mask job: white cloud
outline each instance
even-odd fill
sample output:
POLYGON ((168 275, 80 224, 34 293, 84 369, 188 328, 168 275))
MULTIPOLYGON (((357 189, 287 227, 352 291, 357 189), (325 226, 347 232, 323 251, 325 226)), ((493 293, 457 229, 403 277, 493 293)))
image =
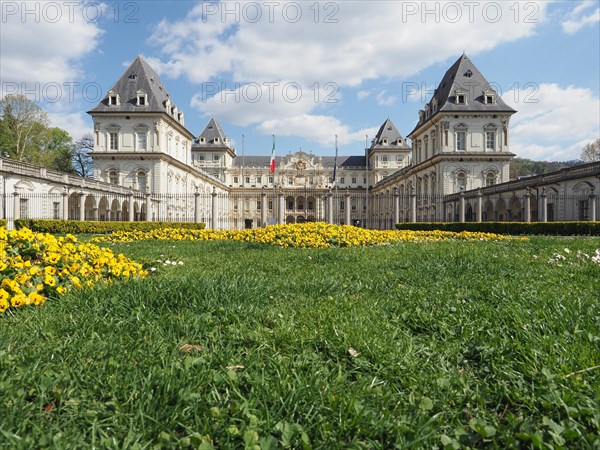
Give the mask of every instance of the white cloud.
POLYGON ((334 91, 327 89, 322 86, 318 89, 292 82, 283 81, 274 84, 260 83, 250 83, 229 87, 222 83, 204 83, 201 90, 192 97, 191 106, 207 115, 216 115, 222 120, 236 125, 245 126, 262 122, 273 117, 284 118, 294 117, 310 111, 321 104, 327 96, 331 102, 338 102, 342 96, 338 93, 334 95, 334 91))
MULTIPOLYGON (((530 2, 535 10, 532 18, 530 7, 528 20, 515 20, 512 4, 507 2, 491 2, 483 4, 476 2, 412 2, 370 1, 367 8, 364 2, 271 2, 245 2, 203 3, 194 7, 184 19, 173 21, 163 20, 156 26, 150 42, 159 47, 166 63, 153 59, 152 64, 168 77, 176 78, 182 76, 204 87, 215 80, 230 80, 241 83, 258 83, 292 81, 306 87, 331 83, 339 88, 360 86, 365 80, 398 77, 406 79, 434 63, 446 63, 449 58, 457 58, 465 48, 471 56, 532 35, 538 23, 545 19, 546 2, 530 2), (294 19, 299 8, 302 15, 298 22, 294 19), (258 9, 263 16, 256 20, 258 9)), ((239 101, 223 101, 218 95, 207 100, 201 92, 192 99, 191 106, 206 114, 217 114, 220 119, 240 125, 257 124, 275 118, 280 121, 313 113, 323 105, 324 95, 316 101, 301 101, 293 105, 280 96, 271 101, 250 102, 242 96, 239 101)), ((382 93, 375 99, 379 105, 391 105, 399 99, 382 93)), ((305 134, 299 121, 288 122, 289 130, 298 125, 299 136, 305 134)), ((363 90, 356 93, 359 100, 376 93, 363 90)))
POLYGON ((361 2, 333 2, 325 3, 281 2, 274 7, 271 21, 266 3, 252 2, 262 11, 262 19, 254 21, 254 9, 243 10, 249 3, 237 2, 198 5, 182 20, 171 22, 164 20, 158 24, 150 41, 158 46, 172 63, 180 62, 187 77, 194 82, 205 82, 224 72, 230 72, 235 81, 253 82, 292 80, 306 84, 331 81, 343 86, 355 86, 368 79, 412 75, 433 63, 457 56, 465 48, 472 55, 493 48, 502 43, 514 41, 533 34, 537 22, 544 19, 546 2, 535 3, 537 12, 529 24, 524 20, 515 20, 511 4, 492 3, 476 6, 469 2, 436 2, 429 5, 415 2, 371 1, 367 7, 361 2), (296 8, 301 8, 302 17, 296 24, 289 19, 296 8), (216 13, 203 18, 202 9, 217 8, 216 13), (238 9, 239 15, 224 13, 238 9), (327 16, 337 23, 326 23, 327 16), (297 5, 286 10, 286 5, 297 5), (317 19, 315 9, 320 12, 317 19))
POLYGON ((357 98, 360 100, 362 100, 367 98, 371 95, 371 91, 367 90, 361 90, 357 92, 357 98))
POLYGON ((556 84, 542 84, 534 88, 509 91, 502 97, 508 104, 518 111, 511 121, 511 151, 521 157, 545 160, 567 160, 578 159, 584 143, 597 139, 600 135, 600 98, 589 89, 571 86, 564 88, 556 84))
POLYGON ((354 131, 350 130, 348 126, 344 124, 336 118, 331 116, 302 114, 284 119, 276 119, 266 120, 257 127, 258 132, 265 135, 274 134, 278 136, 298 136, 313 142, 318 143, 323 146, 332 146, 335 142, 335 135, 338 134, 338 141, 340 145, 344 145, 359 142, 364 142, 365 135, 373 136, 377 132, 378 127, 367 128, 354 131))
POLYGON ((383 89, 376 97, 376 101, 377 105, 382 106, 390 106, 395 104, 397 100, 397 97, 392 95, 386 96, 387 91, 383 89))
POLYGON ((597 8, 595 11, 589 14, 583 14, 579 15, 573 11, 574 14, 571 14, 572 18, 561 23, 563 31, 567 34, 572 35, 576 33, 581 29, 587 26, 591 26, 600 22, 600 8, 597 8))
POLYGON ((66 130, 69 134, 75 140, 79 139, 85 135, 92 132, 92 127, 91 120, 88 115, 83 112, 62 113, 60 112, 50 112, 48 114, 52 127, 57 127, 66 130))
MULTIPOLYGON (((96 10, 83 9, 82 4, 73 5, 69 2, 38 2, 2 2, 2 25, 0 29, 0 53, 2 69, 2 81, 14 83, 40 83, 38 84, 73 82, 81 79, 80 59, 91 52, 97 47, 102 31, 94 21, 96 10)), ((99 5, 97 10, 101 16, 103 7, 99 5)))

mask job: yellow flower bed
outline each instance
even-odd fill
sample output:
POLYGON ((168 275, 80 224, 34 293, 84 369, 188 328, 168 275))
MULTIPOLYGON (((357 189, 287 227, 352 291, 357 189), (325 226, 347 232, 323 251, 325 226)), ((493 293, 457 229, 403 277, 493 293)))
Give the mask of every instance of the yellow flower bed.
POLYGON ((131 242, 141 240, 230 240, 261 243, 274 245, 282 247, 303 248, 320 248, 362 246, 369 245, 381 245, 393 242, 404 241, 421 242, 425 241, 458 240, 503 240, 518 239, 490 233, 472 232, 422 231, 396 230, 371 230, 350 226, 331 225, 319 222, 312 222, 303 224, 277 225, 247 230, 192 230, 172 228, 157 229, 145 232, 137 231, 131 232, 119 231, 107 236, 95 238, 95 242, 131 242))
POLYGON ((72 288, 91 287, 98 283, 111 283, 113 279, 143 278, 148 274, 141 265, 120 254, 116 255, 109 249, 92 244, 78 242, 75 236, 57 237, 50 234, 36 233, 26 228, 9 231, 2 227, 0 233, 0 314, 8 309, 31 304, 39 305, 51 297, 64 294, 72 288))

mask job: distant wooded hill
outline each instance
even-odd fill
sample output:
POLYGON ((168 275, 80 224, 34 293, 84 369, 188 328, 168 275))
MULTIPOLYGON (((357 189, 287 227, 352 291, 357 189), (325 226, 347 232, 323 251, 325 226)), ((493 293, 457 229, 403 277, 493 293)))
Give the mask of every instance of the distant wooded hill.
POLYGON ((537 175, 560 170, 561 169, 576 166, 584 163, 579 160, 575 160, 560 162, 536 161, 528 159, 515 157, 510 164, 510 179, 515 179, 519 177, 537 175))

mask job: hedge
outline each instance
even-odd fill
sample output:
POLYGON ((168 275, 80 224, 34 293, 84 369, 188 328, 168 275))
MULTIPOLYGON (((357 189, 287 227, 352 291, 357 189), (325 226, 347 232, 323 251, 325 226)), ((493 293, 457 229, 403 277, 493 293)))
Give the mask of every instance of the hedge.
POLYGON ((433 230, 452 231, 461 232, 459 231, 487 232, 500 234, 523 235, 560 235, 564 236, 575 235, 587 235, 600 236, 600 222, 596 221, 582 221, 574 222, 533 222, 529 223, 523 222, 466 222, 462 223, 452 222, 434 222, 400 223, 396 224, 396 228, 402 230, 418 230, 429 231, 433 230))
POLYGON ((67 233, 78 234, 97 234, 110 233, 116 231, 135 231, 133 230, 147 231, 155 229, 168 228, 205 229, 206 223, 174 222, 108 222, 86 221, 45 220, 30 219, 15 219, 15 229, 26 227, 34 231, 56 234, 63 234, 67 233))

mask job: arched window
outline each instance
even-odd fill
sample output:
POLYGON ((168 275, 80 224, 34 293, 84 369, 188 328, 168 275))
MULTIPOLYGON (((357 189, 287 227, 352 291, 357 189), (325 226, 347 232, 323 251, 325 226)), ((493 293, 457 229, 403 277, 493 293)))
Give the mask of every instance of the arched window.
POLYGON ((143 171, 139 171, 137 175, 137 180, 138 190, 144 192, 146 191, 147 183, 147 176, 145 172, 143 171))
POLYGON ((115 170, 110 170, 108 176, 109 174, 109 183, 114 185, 118 185, 119 183, 119 175, 117 171, 115 170))
POLYGON ((467 180, 466 174, 463 172, 459 172, 456 176, 456 180, 457 190, 459 191, 466 190, 467 180))
POLYGON ((491 186, 495 184, 496 182, 496 176, 494 172, 489 172, 486 174, 485 181, 485 186, 491 186))

